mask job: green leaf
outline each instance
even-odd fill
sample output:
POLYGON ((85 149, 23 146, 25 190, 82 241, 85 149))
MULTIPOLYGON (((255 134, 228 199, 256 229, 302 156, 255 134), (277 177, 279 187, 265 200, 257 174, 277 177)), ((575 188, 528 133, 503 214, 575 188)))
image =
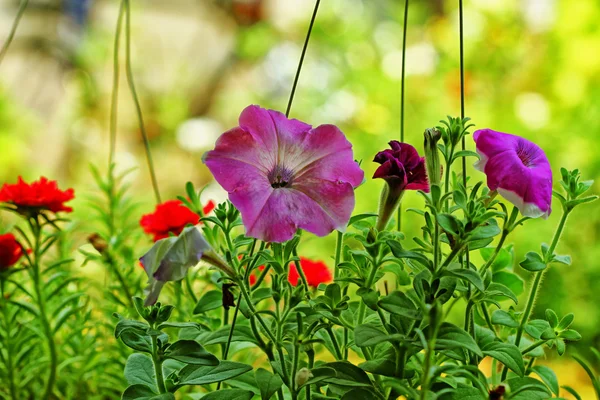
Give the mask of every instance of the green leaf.
POLYGON ((526 332, 531 336, 536 339, 540 339, 543 332, 550 328, 549 324, 546 320, 536 319, 537 320, 532 320, 527 323, 524 328, 525 332, 526 332))
POLYGON ((493 282, 489 284, 489 285, 485 293, 487 296, 491 296, 499 301, 508 299, 512 300, 516 304, 518 304, 518 300, 516 295, 506 286, 499 283, 493 282))
POLYGON ((539 254, 535 252, 528 252, 526 255, 526 259, 520 263, 520 266, 525 269, 532 272, 536 272, 544 270, 547 267, 545 262, 539 254))
POLYGON ((552 261, 555 262, 570 266, 572 262, 571 256, 567 255, 554 255, 552 261))
POLYGON ((127 388, 120 399, 125 400, 175 400, 175 396, 171 393, 158 394, 154 392, 146 386, 142 385, 132 385, 127 388))
POLYGON ((138 353, 133 353, 127 360, 124 372, 124 375, 129 385, 144 385, 148 387, 153 391, 157 391, 156 382, 156 376, 152 359, 146 355, 138 353))
POLYGON ((349 221, 348 226, 351 226, 357 222, 364 219, 369 218, 377 217, 379 215, 376 213, 362 213, 364 214, 360 214, 352 216, 349 221))
POLYGON ((525 373, 525 368, 521 352, 515 345, 506 343, 494 342, 485 346, 482 350, 483 354, 491 357, 497 360, 516 373, 521 377, 523 377, 525 373))
POLYGON ((363 370, 348 362, 344 361, 338 361, 324 364, 319 367, 325 367, 333 369, 336 373, 336 377, 329 377, 323 380, 325 382, 336 385, 345 386, 358 386, 371 387, 372 385, 369 377, 363 370))
POLYGON ((582 400, 581 396, 571 387, 566 385, 561 386, 561 388, 562 388, 575 397, 576 400, 582 400))
POLYGON ((505 271, 494 272, 493 276, 492 281, 496 283, 502 284, 509 288, 517 297, 522 294, 524 290, 524 283, 522 279, 517 275, 511 272, 505 271))
MULTIPOLYGON (((509 267, 511 267, 513 258, 512 252, 506 249, 507 248, 502 248, 498 253, 491 266, 493 272, 497 272, 509 267)), ((491 258, 495 251, 495 247, 488 247, 480 249, 480 253, 483 259, 487 262, 491 258)))
POLYGON ((208 394, 202 397, 202 400, 251 400, 254 395, 254 393, 250 391, 242 389, 220 389, 219 391, 215 391, 208 394))
MULTIPOLYGON (((224 326, 216 331, 209 334, 203 340, 199 340, 205 345, 220 344, 226 343, 228 339, 231 327, 232 326, 224 326)), ((235 327, 231 341, 232 342, 248 342, 256 344, 258 343, 251 330, 249 327, 237 324, 235 327)))
POLYGON ((551 309, 546 309, 545 313, 546 319, 549 323, 550 327, 555 328, 558 326, 559 320, 557 314, 551 309))
POLYGON ((268 400, 280 389, 283 384, 283 382, 279 375, 276 375, 262 368, 260 368, 256 371, 255 376, 256 382, 260 390, 262 400, 268 400))
POLYGON ((365 325, 360 325, 355 328, 354 336, 355 344, 360 347, 364 347, 373 346, 380 343, 384 342, 395 341, 401 341, 405 339, 403 335, 397 334, 393 334, 391 335, 378 329, 378 328, 370 324, 363 324, 365 325))
POLYGON ((347 392, 342 396, 340 400, 354 400, 375 399, 380 399, 380 397, 376 395, 373 391, 363 388, 356 388, 347 392))
POLYGON ((543 383, 533 378, 527 377, 522 378, 518 377, 506 380, 507 382, 512 394, 510 398, 512 400, 546 400, 551 397, 551 393, 543 383))
POLYGON ((453 157, 453 161, 454 160, 460 157, 468 157, 470 156, 475 157, 479 159, 479 155, 476 152, 467 150, 462 150, 457 152, 456 152, 453 157))
POLYGON ((513 328, 517 328, 519 325, 519 323, 512 315, 505 311, 501 310, 495 310, 492 315, 491 319, 493 324, 507 326, 513 328))
POLYGON ((360 368, 369 373, 391 377, 396 377, 396 365, 395 360, 388 358, 376 358, 378 359, 369 360, 359 364, 360 368))
POLYGON ((481 225, 477 227, 469 233, 469 241, 476 241, 485 239, 489 239, 494 237, 501 233, 501 228, 498 226, 496 221, 492 219, 488 223, 487 225, 481 225))
POLYGON ((128 330, 121 333, 120 338, 125 345, 133 349, 141 352, 152 353, 152 347, 151 336, 144 334, 140 334, 138 331, 128 330))
POLYGON ((176 360, 187 364, 215 366, 219 364, 219 360, 215 356, 204 349, 200 344, 193 340, 180 340, 170 345, 165 354, 165 358, 175 359, 176 360))
POLYGON ((299 389, 303 387, 323 381, 329 378, 337 377, 336 371, 332 368, 326 367, 318 367, 310 370, 312 377, 302 385, 299 388, 299 389))
POLYGON ((194 315, 207 312, 208 311, 222 307, 222 291, 212 290, 207 292, 200 298, 193 311, 194 315))
POLYGON ((582 339, 582 336, 577 331, 570 329, 568 329, 561 332, 560 332, 558 336, 563 339, 571 341, 578 341, 582 339))
POLYGON ((462 388, 457 388, 451 391, 450 397, 440 397, 440 399, 449 400, 482 400, 482 394, 480 390, 476 388, 472 387, 460 387, 462 388))
POLYGON ((557 377, 553 370, 547 366, 537 365, 532 368, 533 370, 542 380, 552 391, 556 396, 559 396, 559 386, 557 377))
POLYGON ((451 350, 461 348, 468 350, 482 357, 483 353, 473 338, 465 331, 457 326, 447 322, 443 322, 440 327, 438 333, 438 337, 435 344, 436 350, 451 350))
POLYGON ((414 260, 424 266, 430 270, 432 269, 432 262, 424 255, 420 253, 414 251, 410 251, 403 249, 401 245, 398 241, 394 240, 388 240, 387 243, 391 250, 394 256, 398 258, 405 258, 414 260))
POLYGON ((483 292, 485 289, 483 282, 480 276, 476 271, 469 269, 446 269, 442 272, 441 276, 450 276, 465 280, 469 282, 475 286, 479 291, 483 292))
POLYGON ((229 361, 221 361, 217 367, 209 366, 188 365, 181 370, 179 374, 180 378, 180 386, 185 385, 202 385, 219 382, 232 378, 252 370, 251 366, 242 363, 229 361))
POLYGON ((414 304, 403 292, 399 291, 394 291, 389 295, 384 297, 379 300, 378 305, 383 309, 393 314, 416 320, 421 318, 421 314, 414 304))
POLYGON ((460 235, 462 228, 461 224, 457 218, 450 214, 438 214, 436 218, 437 221, 444 231, 454 236, 460 235))
POLYGON ((570 314, 566 314, 561 320, 557 327, 557 329, 562 331, 563 330, 567 329, 572 323, 574 319, 574 314, 572 313, 568 313, 570 314))

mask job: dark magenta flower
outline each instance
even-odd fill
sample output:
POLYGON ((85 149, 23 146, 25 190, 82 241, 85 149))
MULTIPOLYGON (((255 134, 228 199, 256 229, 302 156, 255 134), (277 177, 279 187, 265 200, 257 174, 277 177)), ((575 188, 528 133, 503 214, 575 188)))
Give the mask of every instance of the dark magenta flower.
POLYGON ((552 187, 552 174, 550 164, 543 150, 535 144, 521 137, 488 129, 484 129, 474 132, 473 137, 476 143, 476 149, 481 159, 474 164, 475 168, 485 173, 487 177, 487 185, 490 190, 497 192, 517 207, 524 216, 535 218, 540 217, 547 218, 551 211, 552 187))
POLYGON ((209 244, 195 225, 184 229, 179 236, 166 238, 156 241, 151 249, 139 260, 148 277, 149 281, 146 291, 147 296, 145 304, 150 305, 156 302, 164 284, 169 281, 177 281, 185 278, 188 269, 194 267, 202 260, 218 268, 230 276, 235 276, 235 271, 225 263, 209 244))
POLYGON ((286 118, 282 113, 250 105, 240 115, 239 126, 224 133, 217 141, 215 149, 205 154, 204 161, 218 182, 229 194, 229 199, 239 209, 248 236, 271 242, 283 242, 292 238, 299 227, 320 236, 327 235, 335 229, 345 229, 355 204, 354 188, 362 182, 364 173, 353 159, 352 146, 341 131, 333 125, 322 125, 316 128, 297 120, 286 118))
POLYGON ((374 161, 382 165, 376 171, 373 178, 381 178, 385 180, 393 190, 421 190, 429 193, 429 185, 427 177, 424 158, 419 156, 418 152, 412 145, 395 141, 389 141, 391 149, 387 149, 380 152, 375 156, 374 161))
POLYGON ((379 215, 377 225, 377 229, 381 230, 385 228, 391 217, 397 208, 403 196, 405 190, 421 190, 427 192, 430 190, 426 172, 425 159, 419 155, 416 149, 409 144, 396 141, 388 142, 391 148, 378 152, 373 161, 381 164, 375 172, 373 178, 379 178, 383 179, 388 183, 384 187, 382 193, 379 208, 379 215))

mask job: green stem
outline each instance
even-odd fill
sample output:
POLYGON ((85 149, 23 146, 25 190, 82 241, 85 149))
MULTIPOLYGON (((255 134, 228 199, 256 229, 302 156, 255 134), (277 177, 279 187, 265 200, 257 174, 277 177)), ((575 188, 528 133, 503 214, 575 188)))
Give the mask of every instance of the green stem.
POLYGON ((428 396, 426 395, 429 391, 430 382, 429 378, 432 361, 432 357, 434 356, 434 351, 437 333, 437 328, 432 328, 434 331, 432 337, 428 341, 428 346, 426 350, 425 357, 425 362, 422 379, 421 386, 421 400, 426 400, 428 396))
POLYGON ((46 338, 50 358, 49 373, 43 394, 42 399, 46 400, 51 398, 56 379, 56 375, 58 363, 58 357, 54 337, 46 311, 46 305, 41 286, 41 273, 40 269, 41 255, 41 243, 42 229, 37 216, 29 220, 34 239, 34 246, 31 267, 29 270, 34 284, 35 295, 39 310, 39 317, 42 328, 46 338))
MULTIPOLYGON (((408 16, 409 0, 405 0, 403 28, 402 58, 401 65, 401 96, 400 103, 401 101, 400 110, 400 141, 404 143, 404 139, 405 135, 404 132, 405 100, 405 70, 406 48, 407 29, 408 21, 408 16)), ((401 219, 402 207, 400 203, 397 212, 397 230, 401 232, 401 219)))
MULTIPOLYGON (((315 354, 314 350, 311 348, 306 351, 306 352, 308 359, 308 369, 311 370, 314 366, 315 354)), ((311 400, 311 385, 307 385, 305 386, 306 394, 306 400, 311 400)))
MULTIPOLYGON (((306 295, 309 296, 310 294, 310 289, 307 280, 306 276, 302 268, 298 259, 297 258, 294 262, 296 268, 299 275, 304 286, 306 291, 306 295)), ((293 248, 293 257, 298 258, 297 248, 293 248)))
POLYGON ((5 325, 6 339, 5 345, 7 356, 6 368, 8 376, 11 399, 16 400, 18 399, 17 392, 14 380, 14 369, 12 355, 12 346, 10 320, 10 316, 8 308, 8 302, 5 296, 5 281, 0 277, 0 300, 2 308, 5 325))
POLYGON ((126 71, 128 83, 135 106, 139 127, 143 138, 146 157, 155 197, 158 205, 162 202, 160 195, 153 161, 151 153, 149 141, 145 127, 141 107, 135 86, 131 64, 131 37, 130 28, 131 6, 129 0, 123 0, 126 10, 126 21, 125 25, 126 41, 126 71))
POLYGON ((338 361, 343 359, 342 351, 341 350, 338 343, 335 333, 331 327, 327 327, 326 330, 329 336, 332 341, 335 352, 334 356, 335 356, 338 361))
POLYGON ((22 0, 18 11, 8 36, 2 47, 0 51, 0 64, 4 57, 7 52, 9 47, 13 40, 20 21, 23 14, 28 4, 29 0, 22 0))
MULTIPOLYGON (((525 310, 523 314, 516 334, 515 345, 519 347, 524 332, 524 328, 528 321, 534 306, 538 290, 545 271, 545 269, 535 273, 533 284, 532 284, 525 310)), ((564 229, 569 213, 569 211, 563 211, 560 221, 554 234, 553 239, 544 260, 547 266, 553 256, 556 247, 564 229)), ((505 367, 502 373, 502 381, 504 381, 508 373, 508 369, 505 367)))
POLYGON ((498 243, 492 255, 488 260, 481 268, 479 272, 482 277, 483 277, 488 268, 492 265, 495 260, 502 249, 504 243, 507 237, 510 232, 505 226, 502 232, 502 234, 498 243))
POLYGON ((340 273, 339 269, 339 265, 341 258, 341 252, 343 244, 343 233, 339 231, 337 233, 337 237, 335 254, 334 275, 334 280, 338 280, 340 273))
POLYGON ((497 336, 496 330, 491 321, 491 316, 490 318, 489 312, 485 303, 482 303, 481 306, 482 313, 486 322, 486 323, 491 331, 494 333, 494 336, 497 336))
POLYGON ((112 167, 114 162, 114 155, 116 150, 117 112, 119 81, 119 73, 120 69, 119 64, 119 56, 120 40, 123 16, 125 10, 125 6, 124 2, 121 2, 119 10, 118 18, 114 41, 113 62, 113 82, 111 100, 110 122, 110 126, 109 130, 110 134, 109 153, 109 171, 112 171, 112 167))
MULTIPOLYGON (((373 282, 375 278, 379 265, 375 259, 371 261, 372 267, 364 287, 369 289, 373 286, 373 282)), ((358 320, 357 325, 362 324, 366 313, 365 303, 362 300, 359 305, 358 316, 358 320)))
POLYGON ((298 82, 303 63, 312 31, 320 3, 320 0, 317 0, 315 5, 307 33, 299 62, 295 76, 287 107, 286 112, 286 117, 289 117, 293 100, 298 82))
POLYGON ((546 343, 548 341, 544 340, 541 340, 537 341, 528 347, 521 351, 522 355, 526 355, 528 353, 532 351, 538 347, 546 343))
POLYGON ((162 358, 159 352, 158 344, 157 340, 157 336, 153 335, 152 338, 152 348, 153 352, 152 356, 156 377, 157 385, 160 393, 166 393, 166 389, 164 381, 163 373, 162 368, 162 358))

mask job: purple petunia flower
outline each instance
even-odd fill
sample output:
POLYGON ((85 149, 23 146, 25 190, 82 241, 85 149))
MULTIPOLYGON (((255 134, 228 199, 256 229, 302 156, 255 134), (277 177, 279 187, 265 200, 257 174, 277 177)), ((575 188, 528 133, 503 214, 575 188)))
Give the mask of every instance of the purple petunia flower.
POLYGON ((550 164, 543 150, 535 144, 521 137, 488 129, 475 131, 473 135, 480 160, 473 166, 487 175, 487 184, 490 190, 496 191, 518 208, 522 215, 533 218, 542 217, 546 219, 551 212, 552 186, 552 174, 550 164))
POLYGON ((355 204, 354 188, 362 182, 364 173, 353 159, 352 146, 341 131, 334 125, 322 125, 314 129, 309 125, 294 119, 289 119, 279 112, 249 105, 240 115, 239 126, 224 133, 217 141, 215 149, 205 154, 204 161, 218 182, 229 194, 229 199, 240 211, 248 236, 271 242, 283 242, 292 238, 299 227, 320 236, 326 235, 335 229, 343 229, 347 224, 355 204))
POLYGON ((387 149, 380 152, 375 156, 374 161, 381 164, 376 171, 373 178, 382 178, 393 188, 400 191, 407 190, 421 190, 429 193, 429 184, 427 178, 424 158, 419 156, 418 152, 412 145, 395 141, 389 141, 391 149, 387 149))

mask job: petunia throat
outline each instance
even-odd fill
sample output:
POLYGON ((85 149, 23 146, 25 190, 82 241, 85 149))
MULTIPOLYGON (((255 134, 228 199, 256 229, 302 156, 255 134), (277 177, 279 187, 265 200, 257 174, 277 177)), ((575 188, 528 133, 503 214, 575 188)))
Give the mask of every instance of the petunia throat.
POLYGON ((277 165, 269 172, 267 176, 272 188, 276 189, 286 187, 290 185, 292 181, 293 175, 293 171, 283 166, 277 165))

